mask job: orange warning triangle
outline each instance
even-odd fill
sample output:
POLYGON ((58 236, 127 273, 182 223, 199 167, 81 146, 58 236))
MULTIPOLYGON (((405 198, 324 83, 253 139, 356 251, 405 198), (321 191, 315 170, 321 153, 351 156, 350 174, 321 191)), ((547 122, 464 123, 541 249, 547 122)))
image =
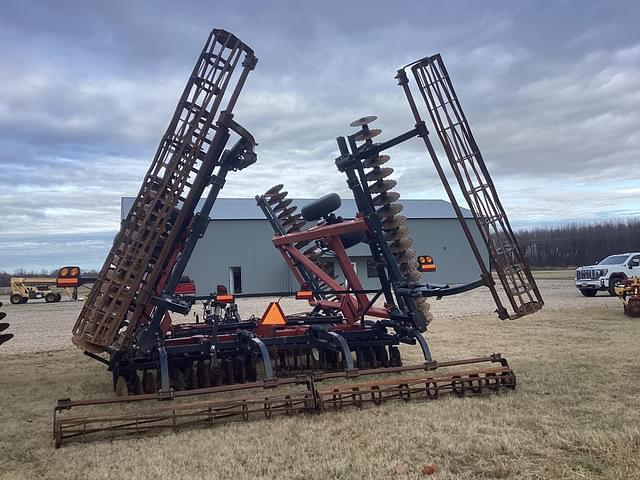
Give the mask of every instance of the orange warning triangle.
POLYGON ((265 312, 262 317, 261 321, 261 325, 286 325, 286 320, 283 312, 278 302, 271 302, 268 306, 265 312))

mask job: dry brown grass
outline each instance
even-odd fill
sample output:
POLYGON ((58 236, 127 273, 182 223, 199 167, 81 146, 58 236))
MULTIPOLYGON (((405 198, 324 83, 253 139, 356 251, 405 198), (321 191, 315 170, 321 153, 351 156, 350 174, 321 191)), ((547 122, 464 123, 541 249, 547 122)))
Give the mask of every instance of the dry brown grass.
MULTIPOLYGON (((303 416, 165 433, 150 437, 70 445, 54 451, 51 436, 51 412, 56 399, 96 397, 110 393, 105 368, 75 350, 0 356, 0 438, 1 478, 47 479, 154 478, 189 479, 320 478, 421 478, 422 464, 437 464, 436 478, 630 478, 640 478, 640 385, 638 381, 640 322, 623 316, 620 305, 607 303, 590 309, 550 310, 512 322, 501 322, 491 315, 440 318, 431 325, 429 337, 436 358, 443 360, 502 352, 510 361, 520 381, 516 392, 484 398, 446 398, 430 403, 389 403, 381 406, 318 416, 303 416), (394 466, 407 464, 408 472, 397 475, 394 466)), ((418 360, 417 352, 405 348, 406 361, 418 360)))

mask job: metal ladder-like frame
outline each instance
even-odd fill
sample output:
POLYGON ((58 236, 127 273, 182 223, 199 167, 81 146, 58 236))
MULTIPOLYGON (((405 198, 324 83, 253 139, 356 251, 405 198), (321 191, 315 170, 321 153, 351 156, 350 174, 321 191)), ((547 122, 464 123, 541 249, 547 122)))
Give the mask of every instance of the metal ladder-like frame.
POLYGON ((151 301, 163 273, 168 267, 176 248, 192 218, 197 202, 208 185, 213 171, 229 137, 228 128, 233 121, 231 112, 248 74, 254 68, 256 61, 253 51, 232 34, 223 30, 213 29, 200 55, 136 198, 73 329, 73 339, 75 344, 87 350, 102 351, 110 347, 121 349, 129 345, 139 322, 149 318, 151 301), (241 59, 243 68, 233 87, 229 88, 235 70, 241 59), (223 107, 226 90, 232 91, 223 107), (214 122, 217 112, 222 108, 218 120, 214 122))
MULTIPOLYGON (((498 307, 498 313, 501 318, 516 318, 539 310, 544 302, 529 268, 525 261, 484 161, 460 104, 440 54, 418 60, 410 66, 412 73, 448 159, 452 170, 470 209, 483 241, 489 252, 491 260, 512 310, 508 312, 502 304, 501 297, 492 278, 490 268, 483 260, 476 243, 468 228, 461 210, 435 153, 427 137, 425 127, 422 135, 446 191, 479 263, 486 284, 490 289, 498 307)), ((409 88, 404 67, 398 73, 399 82, 403 87, 417 124, 424 126, 409 88)))

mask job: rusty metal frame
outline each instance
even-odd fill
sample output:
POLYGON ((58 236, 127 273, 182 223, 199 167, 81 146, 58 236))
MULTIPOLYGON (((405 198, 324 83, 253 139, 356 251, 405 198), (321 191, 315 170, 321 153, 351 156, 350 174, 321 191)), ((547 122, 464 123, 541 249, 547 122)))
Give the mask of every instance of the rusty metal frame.
POLYGON ((121 350, 129 347, 139 324, 147 323, 151 316, 149 307, 160 286, 158 282, 173 268, 176 246, 184 239, 185 231, 192 220, 195 207, 210 179, 232 130, 244 137, 247 133, 232 120, 232 111, 249 72, 254 68, 257 60, 251 49, 230 33, 214 28, 206 42, 132 207, 73 328, 73 342, 87 351, 121 350), (232 87, 232 77, 242 59, 242 71, 232 87))
POLYGON ((137 434, 166 429, 174 430, 188 426, 210 427, 230 421, 245 421, 282 415, 320 413, 350 407, 360 408, 368 404, 378 405, 391 400, 410 401, 414 400, 425 401, 437 399, 440 395, 452 393, 462 397, 494 393, 500 390, 512 390, 516 388, 516 377, 506 360, 499 353, 490 356, 416 366, 380 368, 356 371, 301 375, 295 378, 267 380, 254 383, 179 392, 174 392, 172 398, 201 398, 187 403, 170 402, 145 410, 140 407, 131 413, 87 415, 71 413, 88 408, 130 403, 142 404, 167 399, 159 395, 140 395, 135 397, 74 401, 67 399, 59 400, 53 411, 53 436, 56 449, 71 441, 85 441, 100 438, 137 434), (210 399, 211 395, 229 392, 248 392, 256 392, 252 398, 230 399, 210 399), (437 370, 451 367, 474 366, 481 363, 501 365, 443 372, 437 370), (277 392, 277 387, 295 387, 296 391, 277 392), (372 380, 361 379, 374 376, 372 380), (332 383, 326 387, 322 382, 332 383))

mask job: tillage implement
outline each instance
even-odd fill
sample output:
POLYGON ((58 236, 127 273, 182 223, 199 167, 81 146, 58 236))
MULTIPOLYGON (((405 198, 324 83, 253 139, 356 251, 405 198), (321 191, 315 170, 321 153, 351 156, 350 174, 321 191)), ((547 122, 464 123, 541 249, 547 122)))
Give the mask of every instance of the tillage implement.
POLYGON ((342 203, 339 196, 331 193, 298 209, 280 183, 255 199, 275 232, 272 241, 300 285, 296 297, 308 301, 309 311, 288 316, 277 302, 267 305, 264 316, 244 319, 224 286, 206 297, 176 295, 176 289, 195 246, 209 224, 209 214, 229 171, 240 171, 256 162, 254 137, 233 120, 232 110, 248 75, 257 62, 252 50, 230 33, 214 29, 204 47, 141 188, 73 330, 73 342, 88 355, 108 365, 117 397, 99 400, 60 400, 54 410, 54 435, 56 447, 72 439, 88 439, 190 425, 318 412, 393 400, 429 400, 449 392, 463 396, 516 388, 516 376, 500 354, 454 361, 434 361, 424 334, 431 319, 428 299, 463 293, 479 286, 489 287, 501 319, 515 318, 537 311, 544 304, 515 238, 440 56, 427 57, 399 70, 396 76, 416 122, 413 128, 398 136, 378 143, 381 130, 370 127, 377 117, 367 116, 352 122, 352 134, 337 139, 339 155, 334 164, 345 176, 357 208, 353 218, 342 218, 335 213, 342 203), (394 178, 388 149, 416 138, 421 140, 441 179, 480 268, 481 276, 476 282, 461 286, 424 284, 394 178), (431 142, 412 92, 408 72, 424 102, 455 177, 470 208, 482 242, 477 244, 431 142), (346 251, 360 242, 368 245, 381 287, 365 290, 346 251), (204 314, 194 323, 172 323, 171 312, 186 314, 196 302, 201 302, 204 314), (417 345, 424 361, 414 365, 404 365, 399 345, 417 345), (487 251, 499 281, 499 286, 481 252, 487 251), (229 149, 225 149, 232 134, 238 139, 229 149), (196 212, 196 203, 204 196, 204 205, 196 212))

